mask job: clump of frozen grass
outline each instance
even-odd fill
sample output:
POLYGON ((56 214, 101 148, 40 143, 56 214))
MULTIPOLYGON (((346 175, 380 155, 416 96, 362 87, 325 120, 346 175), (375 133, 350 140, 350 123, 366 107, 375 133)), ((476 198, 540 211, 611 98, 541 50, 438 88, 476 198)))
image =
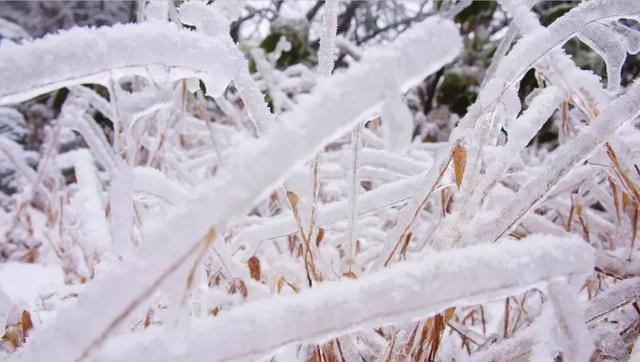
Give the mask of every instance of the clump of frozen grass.
MULTIPOLYGON (((256 49, 249 52, 258 70, 251 75, 243 54, 229 36, 229 25, 241 12, 231 3, 186 2, 172 14, 172 7, 150 6, 146 22, 94 29, 77 28, 38 40, 0 45, 0 104, 13 104, 64 86, 70 88, 60 112, 47 128, 42 154, 35 166, 15 138, 0 136, 3 165, 16 173, 16 190, 1 217, 4 238, 0 270, 17 276, 1 283, 0 316, 6 320, 2 349, 19 360, 42 360, 52 355, 61 360, 114 360, 149 359, 230 360, 271 357, 277 360, 459 360, 560 358, 573 361, 627 358, 638 337, 637 278, 640 273, 635 251, 640 204, 637 131, 633 124, 639 115, 640 85, 620 86, 620 70, 628 53, 637 54, 639 33, 618 19, 638 19, 640 3, 632 0, 586 1, 544 28, 524 2, 501 2, 521 37, 510 50, 513 33, 490 68, 478 98, 443 143, 425 143, 413 138, 413 117, 401 97, 421 81, 459 56, 463 43, 455 22, 435 15, 413 26, 390 44, 361 50, 349 69, 332 73, 339 1, 326 1, 322 24, 318 70, 299 64, 281 70, 276 58, 256 49), (607 89, 593 73, 578 68, 559 46, 577 36, 606 60, 607 89), (548 152, 531 143, 547 121, 566 131, 557 148, 548 152), (522 105, 517 95, 519 81, 533 68, 542 88, 522 105), (43 285, 38 274, 44 264, 61 275, 43 285), (194 29, 168 22, 169 17, 194 29), (261 90, 271 96, 269 107, 261 90)), ((286 40, 278 42, 278 53, 290 48, 286 40)), ((4 108, 1 114, 16 117, 4 108)))

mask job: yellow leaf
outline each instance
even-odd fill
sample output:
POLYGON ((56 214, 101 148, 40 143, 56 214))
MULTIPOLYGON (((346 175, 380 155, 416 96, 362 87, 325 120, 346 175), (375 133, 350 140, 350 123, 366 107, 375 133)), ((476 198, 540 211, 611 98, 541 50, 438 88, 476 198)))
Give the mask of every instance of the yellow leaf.
POLYGON ((459 189, 463 179, 466 165, 467 151, 463 146, 458 144, 454 148, 452 156, 454 165, 455 177, 456 184, 459 189))

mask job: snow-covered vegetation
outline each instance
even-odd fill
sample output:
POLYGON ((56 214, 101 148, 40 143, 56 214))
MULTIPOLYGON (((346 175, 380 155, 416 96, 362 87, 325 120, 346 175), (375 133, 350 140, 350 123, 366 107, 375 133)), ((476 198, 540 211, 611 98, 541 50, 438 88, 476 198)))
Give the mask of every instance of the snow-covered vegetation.
POLYGON ((0 2, 0 358, 15 361, 495 361, 583 361, 640 360, 640 264, 638 226, 640 211, 640 36, 640 0, 538 1, 534 0, 468 1, 255 1, 143 0, 135 2, 0 2))

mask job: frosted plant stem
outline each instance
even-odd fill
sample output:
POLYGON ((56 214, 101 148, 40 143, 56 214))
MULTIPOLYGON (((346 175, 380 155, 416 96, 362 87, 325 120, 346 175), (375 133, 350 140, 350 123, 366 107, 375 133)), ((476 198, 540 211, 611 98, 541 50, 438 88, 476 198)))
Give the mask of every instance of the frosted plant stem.
MULTIPOLYGON (((320 46, 318 53, 318 75, 321 77, 330 77, 334 66, 334 62, 333 58, 336 39, 337 23, 337 13, 339 0, 327 0, 324 5, 323 28, 321 33, 320 46)), ((312 163, 312 174, 313 192, 311 204, 311 211, 308 235, 309 238, 313 237, 318 205, 318 199, 319 185, 320 181, 318 172, 320 160, 320 153, 317 153, 312 163)))
POLYGON ((442 163, 442 166, 433 181, 430 181, 430 186, 424 197, 416 207, 412 204, 417 200, 412 199, 410 203, 406 206, 407 212, 411 212, 411 216, 407 223, 401 224, 399 223, 404 222, 399 218, 397 224, 402 225, 397 239, 394 234, 391 234, 392 240, 396 240, 392 245, 391 250, 383 252, 378 259, 378 261, 383 260, 383 266, 388 266, 399 247, 408 236, 414 223, 421 211, 426 205, 438 184, 444 175, 452 159, 452 155, 450 154, 446 161, 442 163))
POLYGON ((49 164, 54 155, 59 152, 59 138, 60 128, 56 126, 48 135, 49 138, 46 146, 46 150, 44 156, 39 163, 37 169, 36 178, 32 184, 31 195, 32 200, 35 196, 37 191, 42 190, 46 190, 44 194, 49 202, 54 201, 51 194, 44 185, 42 185, 48 167, 50 167, 49 164))
POLYGON ((317 221, 318 207, 319 185, 319 177, 318 173, 319 169, 319 161, 317 154, 312 165, 312 201, 311 206, 309 226, 307 234, 311 239, 314 234, 314 229, 316 226, 317 221))
POLYGON ((120 114, 118 104, 118 97, 115 83, 111 72, 109 83, 109 91, 111 107, 114 111, 112 122, 113 124, 113 149, 118 160, 122 159, 128 162, 128 156, 125 150, 126 148, 126 137, 125 132, 126 126, 123 119, 120 114))
POLYGON ((348 272, 352 272, 356 247, 356 243, 358 235, 358 200, 360 187, 359 166, 360 160, 361 142, 360 138, 362 125, 358 124, 352 132, 351 141, 351 174, 349 186, 348 200, 349 214, 347 230, 347 236, 345 242, 345 259, 348 272))
POLYGON ((333 70, 334 64, 333 56, 335 47, 337 26, 337 16, 339 1, 337 0, 326 0, 324 6, 323 26, 320 41, 320 47, 318 53, 318 72, 320 76, 329 76, 333 70))
POLYGON ((209 133, 212 144, 213 147, 220 166, 222 167, 223 165, 223 160, 221 152, 215 137, 214 132, 210 123, 207 119, 202 121, 206 124, 207 129, 209 133))

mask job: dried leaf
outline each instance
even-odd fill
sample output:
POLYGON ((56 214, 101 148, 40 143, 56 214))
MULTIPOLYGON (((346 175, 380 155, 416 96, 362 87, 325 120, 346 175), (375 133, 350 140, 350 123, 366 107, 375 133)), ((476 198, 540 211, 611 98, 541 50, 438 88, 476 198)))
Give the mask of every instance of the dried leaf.
POLYGON ((570 130, 569 118, 568 113, 569 115, 569 103, 565 101, 562 103, 561 114, 562 124, 562 128, 565 132, 565 134, 568 134, 570 130))
POLYGON ((149 309, 146 314, 143 323, 143 325, 145 329, 150 326, 153 322, 154 311, 153 309, 149 309))
POLYGON ((419 323, 417 323, 412 332, 409 338, 406 342, 404 347, 402 353, 404 356, 408 356, 411 352, 414 346, 415 340, 417 333, 419 325, 419 323))
POLYGON ((214 240, 216 236, 215 228, 211 227, 206 234, 201 242, 202 247, 197 256, 191 268, 187 277, 185 291, 181 303, 183 305, 186 301, 187 295, 189 290, 191 289, 197 268, 208 249, 214 240))
POLYGON ((426 347, 428 346, 428 342, 425 346, 430 334, 434 332, 431 330, 433 319, 427 319, 423 324, 419 340, 417 346, 418 346, 417 350, 414 354, 414 361, 422 361, 422 357, 426 347))
POLYGON ((451 319, 454 316, 456 308, 455 307, 451 307, 451 308, 446 309, 443 315, 444 315, 444 324, 446 325, 451 319))
POLYGON ((324 230, 323 228, 319 228, 318 231, 316 238, 316 246, 319 247, 319 246, 322 241, 324 237, 324 230))
POLYGON ((467 153, 466 149, 461 145, 457 144, 454 148, 452 156, 454 165, 455 177, 456 184, 459 190, 461 185, 464 175, 466 165, 467 153))
POLYGON ((281 275, 276 281, 276 289, 277 293, 280 293, 284 284, 284 279, 281 275))
POLYGON ((631 246, 629 249, 629 253, 628 260, 631 261, 632 255, 632 253, 635 248, 635 241, 637 236, 639 215, 640 213, 640 208, 637 204, 635 205, 634 206, 634 210, 632 216, 631 226, 632 230, 631 241, 631 246))
POLYGON ((443 323, 443 316, 439 314, 434 317, 434 327, 431 334, 431 339, 430 341, 431 347, 428 358, 429 361, 435 361, 436 357, 440 344, 442 334, 445 328, 446 324, 443 323))
POLYGON ((576 211, 578 218, 580 224, 581 224, 585 238, 587 242, 590 242, 590 234, 589 230, 588 225, 585 218, 583 208, 581 204, 576 204, 576 211))
POLYGON ((276 281, 276 290, 279 294, 281 292, 282 288, 285 284, 291 288, 295 293, 299 293, 299 288, 294 284, 289 282, 282 276, 280 276, 276 281))
POLYGON ((229 294, 234 294, 239 292, 242 296, 246 298, 248 294, 248 290, 244 281, 238 278, 235 278, 230 281, 228 290, 229 294))
POLYGON ((33 327, 33 323, 30 314, 27 310, 24 310, 21 315, 21 326, 23 333, 24 336, 27 336, 29 332, 33 327))
POLYGON ((8 346, 11 351, 15 351, 21 344, 21 333, 16 325, 7 325, 4 334, 2 337, 3 342, 5 342, 4 345, 8 346))
POLYGON ((392 358, 391 360, 393 354, 396 340, 397 336, 397 334, 394 334, 392 338, 390 347, 389 347, 387 356, 386 357, 384 362, 391 362, 392 358))
POLYGON ((299 257, 303 255, 303 246, 301 243, 297 245, 297 257, 299 257))
POLYGON ((612 192, 614 207, 616 211, 616 214, 618 225, 621 221, 620 216, 620 209, 618 193, 616 184, 614 180, 613 180, 610 176, 608 180, 612 192))
POLYGON ((222 276, 220 272, 216 272, 216 273, 210 276, 209 275, 208 281, 209 287, 217 286, 220 285, 221 279, 222 281, 222 276))
POLYGON ((310 360, 310 362, 322 362, 323 360, 320 354, 320 352, 317 346, 314 348, 312 356, 310 360))
POLYGON ((53 211, 50 207, 48 207, 46 208, 46 212, 47 220, 48 224, 54 224, 55 222, 56 216, 53 211))
POLYGON ((324 348, 326 357, 327 357, 327 362, 337 362, 339 358, 336 358, 336 354, 334 346, 334 341, 331 341, 326 344, 324 348))
POLYGON ((250 273, 251 278, 255 279, 253 280, 259 281, 260 279, 261 274, 260 261, 256 256, 252 256, 252 257, 248 259, 248 265, 250 273))
POLYGON ((214 317, 218 315, 219 311, 219 307, 215 307, 213 308, 209 311, 209 315, 214 316, 214 317))
POLYGON ((352 271, 348 271, 342 274, 344 275, 342 276, 353 279, 358 279, 357 275, 352 271))
POLYGON ((295 235, 288 235, 287 237, 288 245, 288 249, 291 255, 292 255, 296 248, 296 242, 295 235))
POLYGON ((625 169, 620 162, 615 151, 609 143, 604 144, 607 148, 606 152, 610 159, 613 166, 617 173, 624 182, 624 184, 629 191, 633 200, 636 204, 640 204, 640 191, 634 181, 629 175, 625 169))
POLYGON ((405 238, 400 254, 404 257, 406 258, 406 253, 409 245, 410 239, 411 241, 412 233, 410 232, 409 231, 405 237, 405 238))
POLYGON ((297 205, 299 200, 298 196, 293 192, 292 191, 288 191, 286 192, 288 200, 290 204, 293 209, 297 209, 297 205))
POLYGON ((629 205, 630 205, 631 201, 631 199, 627 193, 623 191, 622 194, 622 208, 623 212, 626 212, 629 205))
POLYGON ((33 328, 33 323, 30 314, 27 310, 23 310, 20 314, 20 319, 6 326, 4 335, 2 336, 2 340, 9 349, 13 351, 24 344, 29 333, 33 328))
POLYGON ((25 254, 24 261, 27 263, 33 263, 37 260, 38 254, 38 249, 39 245, 38 245, 29 249, 29 250, 26 255, 25 254))

